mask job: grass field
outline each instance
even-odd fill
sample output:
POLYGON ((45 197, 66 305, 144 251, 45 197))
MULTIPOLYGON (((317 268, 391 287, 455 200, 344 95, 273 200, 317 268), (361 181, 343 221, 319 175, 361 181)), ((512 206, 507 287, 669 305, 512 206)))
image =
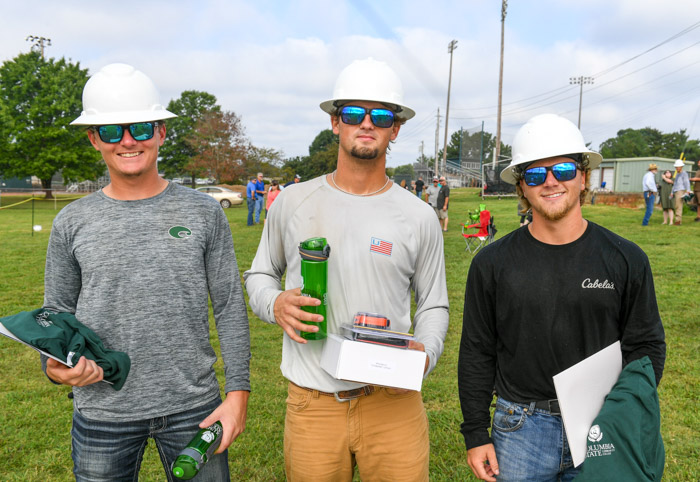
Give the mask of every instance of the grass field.
MULTIPOLYGON (((666 448, 665 481, 700 481, 700 418, 698 414, 700 377, 698 354, 700 347, 700 223, 692 223, 694 213, 686 212, 683 226, 661 226, 661 211, 655 211, 650 227, 641 227, 643 211, 599 205, 583 207, 585 217, 637 243, 649 256, 654 274, 658 303, 666 331, 668 349, 665 373, 659 389, 662 415, 662 432, 666 448)), ((17 481, 72 480, 70 449, 71 402, 67 397, 70 388, 50 384, 41 372, 38 355, 30 349, 0 336, 0 459, 4 463, 0 480, 17 481)), ((450 229, 445 235, 445 251, 450 308, 450 325, 444 353, 436 369, 423 385, 423 395, 431 426, 431 479, 437 481, 474 480, 466 464, 463 440, 458 430, 461 416, 457 394, 456 370, 465 280, 471 257, 465 252, 459 224, 481 201, 473 189, 452 190, 450 206, 450 229)), ((282 438, 286 384, 279 371, 282 332, 276 327, 263 324, 249 310, 252 353, 251 377, 252 387, 246 430, 229 450, 232 479, 260 481, 284 480, 282 448, 282 438)), ((32 201, 8 208, 24 198, 3 195, 0 213, 0 317, 40 307, 43 299, 43 274, 47 242, 53 217, 69 201, 34 201, 33 223, 44 227, 40 232, 32 232, 32 201)), ((250 266, 262 230, 262 226, 246 227, 246 208, 242 206, 226 210, 232 229, 241 274, 250 266)), ((517 228, 516 199, 486 199, 487 208, 494 214, 499 237, 517 228)), ((155 448, 151 443, 142 463, 141 480, 165 480, 155 448)), ((219 361, 217 371, 221 380, 221 366, 219 361)))

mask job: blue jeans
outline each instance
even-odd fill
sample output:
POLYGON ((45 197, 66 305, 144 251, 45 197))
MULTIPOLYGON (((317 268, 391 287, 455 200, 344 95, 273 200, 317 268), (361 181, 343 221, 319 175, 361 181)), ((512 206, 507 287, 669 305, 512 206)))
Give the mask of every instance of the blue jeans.
POLYGON ((260 216, 262 209, 264 201, 263 197, 261 196, 256 198, 255 203, 255 224, 259 224, 260 220, 260 216))
POLYGON ((530 406, 509 402, 499 397, 493 417, 492 436, 499 467, 498 481, 571 481, 578 473, 580 469, 574 468, 561 417, 544 410, 534 409, 534 401, 530 406))
POLYGON ((642 224, 644 226, 648 225, 651 215, 652 215, 655 198, 655 193, 648 191, 644 191, 644 198, 646 206, 646 209, 642 224))
MULTIPOLYGON (((74 410, 72 431, 72 456, 74 464, 74 473, 77 482, 90 481, 136 481, 148 438, 153 438, 163 464, 168 481, 180 480, 174 478, 170 470, 170 466, 180 452, 189 442, 199 430, 198 425, 222 402, 218 399, 201 406, 181 413, 139 421, 121 422, 108 422, 91 420, 84 417, 78 410, 74 410)), ((195 477, 198 482, 229 481, 228 455, 226 451, 221 454, 212 456, 195 477)))
POLYGON ((255 204, 255 200, 250 198, 247 198, 248 213, 247 224, 248 226, 252 226, 254 224, 253 219, 253 215, 255 204))

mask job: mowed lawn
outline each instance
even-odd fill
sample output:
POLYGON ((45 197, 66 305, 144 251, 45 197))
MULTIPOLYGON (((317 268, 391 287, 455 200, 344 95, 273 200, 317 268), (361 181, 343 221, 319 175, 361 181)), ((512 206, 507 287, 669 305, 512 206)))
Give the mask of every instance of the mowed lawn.
MULTIPOLYGON (((700 418, 698 414, 700 289, 700 223, 692 223, 694 214, 686 209, 683 226, 661 226, 661 211, 655 210, 650 227, 641 227, 644 210, 585 205, 585 217, 637 243, 649 256, 653 270, 658 303, 666 331, 668 348, 666 368, 660 388, 663 436, 666 448, 666 467, 664 481, 700 481, 700 418)), ((71 401, 67 398, 70 388, 49 383, 41 371, 38 355, 30 349, 0 336, 0 458, 3 462, 0 480, 21 481, 72 480, 70 449, 71 401)), ((471 258, 465 251, 459 224, 483 201, 494 215, 499 237, 518 228, 515 198, 481 200, 474 189, 454 189, 451 196, 449 230, 444 236, 450 309, 450 325, 444 353, 436 369, 423 384, 423 396, 428 413, 431 431, 431 479, 437 481, 474 480, 466 464, 466 454, 459 428, 461 416, 457 394, 456 370, 463 306, 464 285, 471 258)), ((232 479, 261 481, 284 480, 282 447, 286 384, 279 371, 282 333, 280 329, 263 323, 249 309, 252 353, 251 376, 252 388, 246 430, 229 450, 232 479)), ((26 198, 2 195, 0 202, 0 317, 40 307, 43 299, 43 275, 46 249, 52 220, 60 208, 70 201, 35 201, 11 207, 6 207, 26 198), (32 232, 32 224, 41 225, 42 231, 32 232)), ((231 226, 241 274, 251 265, 263 226, 246 227, 246 207, 240 206, 226 210, 231 226)), ((142 463, 141 481, 165 480, 154 446, 151 442, 142 463)), ((222 367, 219 361, 216 367, 221 381, 222 367)), ((217 344, 216 332, 212 329, 212 341, 217 344)), ((537 448, 534 444, 532 456, 537 457, 537 448)))

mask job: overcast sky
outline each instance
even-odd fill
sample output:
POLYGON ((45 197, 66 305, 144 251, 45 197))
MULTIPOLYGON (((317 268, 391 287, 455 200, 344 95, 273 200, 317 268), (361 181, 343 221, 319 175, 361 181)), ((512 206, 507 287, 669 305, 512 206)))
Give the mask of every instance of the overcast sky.
MULTIPOLYGON (((402 129, 387 162, 391 167, 416 161, 422 142, 426 155, 434 155, 438 108, 441 116, 439 142, 443 144, 450 57, 447 44, 454 39, 458 42, 453 59, 449 131, 483 127, 496 135, 501 19, 500 0, 319 0, 141 1, 100 2, 35 0, 29 3, 0 0, 0 61, 6 61, 30 49, 29 34, 52 39, 46 57, 67 57, 93 73, 109 62, 128 62, 149 75, 159 88, 164 105, 185 90, 202 90, 215 95, 223 108, 239 114, 253 145, 280 150, 287 157, 305 155, 315 136, 330 124, 317 104, 331 97, 337 74, 354 59, 370 57, 388 62, 403 80, 405 103, 418 113, 402 129)), ((580 87, 569 83, 570 77, 593 76, 594 84, 584 86, 581 130, 594 149, 622 128, 654 127, 666 133, 684 129, 696 140, 700 133, 700 0, 509 0, 505 26, 502 140, 509 145, 519 126, 534 115, 551 111, 578 122, 580 87)))

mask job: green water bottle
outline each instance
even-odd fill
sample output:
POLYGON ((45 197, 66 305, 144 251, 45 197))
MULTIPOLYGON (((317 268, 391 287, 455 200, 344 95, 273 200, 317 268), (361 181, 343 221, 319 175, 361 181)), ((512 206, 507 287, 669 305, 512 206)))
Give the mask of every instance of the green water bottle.
POLYGON ((309 340, 321 340, 327 338, 327 269, 330 247, 324 237, 314 237, 300 243, 299 250, 301 257, 302 295, 312 297, 321 300, 321 304, 317 306, 305 306, 301 308, 307 312, 322 315, 324 319, 320 323, 304 321, 305 323, 318 325, 318 332, 301 332, 300 337, 309 340))
POLYGON ((223 432, 222 424, 218 421, 212 425, 199 431, 196 435, 180 453, 172 465, 171 469, 174 476, 179 479, 188 480, 196 476, 203 466, 209 460, 220 444, 222 438, 223 432))

